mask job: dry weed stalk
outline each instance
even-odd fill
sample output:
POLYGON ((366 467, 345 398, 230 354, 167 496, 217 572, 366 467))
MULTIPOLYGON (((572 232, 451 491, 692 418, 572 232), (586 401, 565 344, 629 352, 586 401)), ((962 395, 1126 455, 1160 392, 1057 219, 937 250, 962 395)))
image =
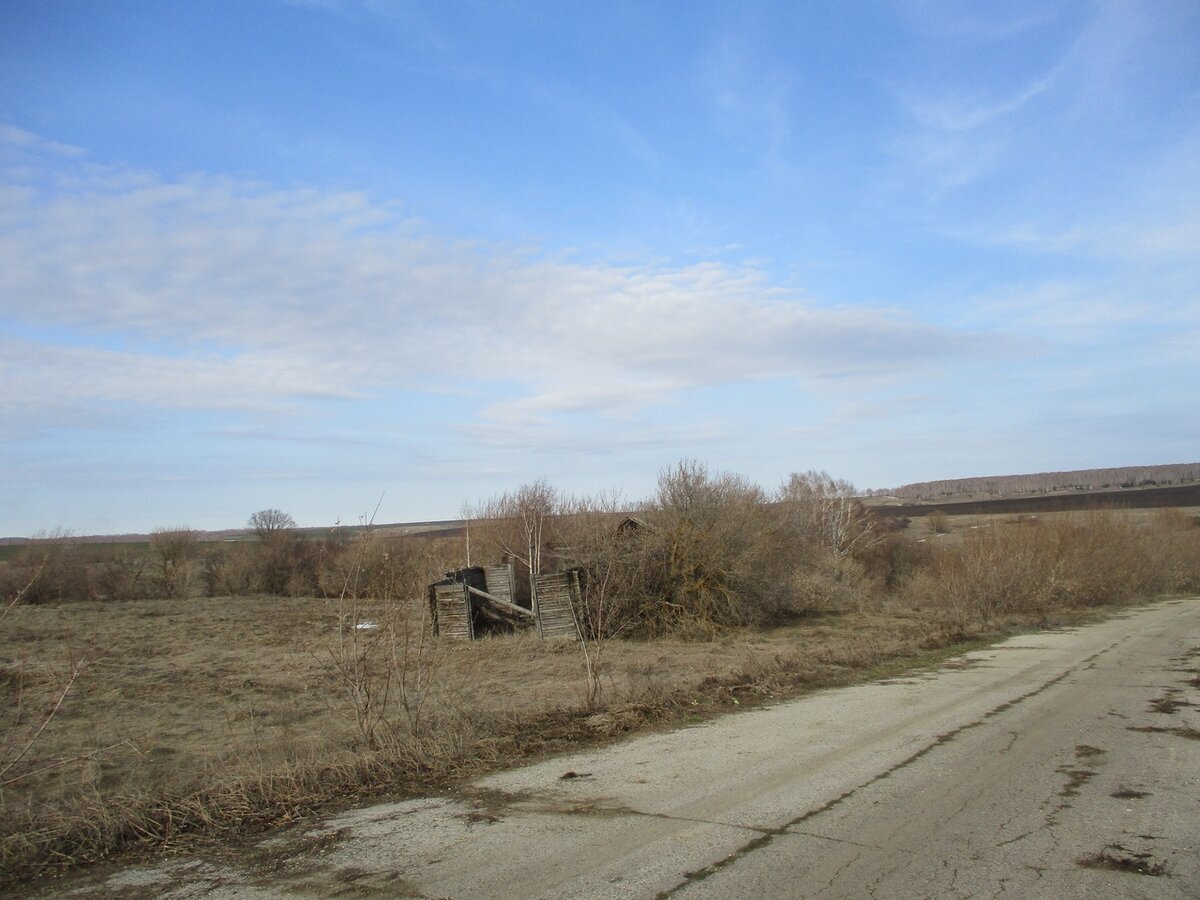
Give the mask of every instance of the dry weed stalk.
MULTIPOLYGON (((20 661, 15 669, 3 672, 12 690, 12 711, 0 727, 0 805, 4 804, 4 789, 18 782, 76 763, 92 759, 125 742, 48 763, 23 771, 19 768, 31 753, 57 715, 88 662, 69 643, 62 673, 39 710, 27 710, 27 684, 24 664, 20 661)), ((49 545, 29 576, 0 610, 0 623, 28 596, 44 573, 54 548, 49 545)))
POLYGON ((613 492, 595 497, 572 500, 562 519, 560 526, 564 543, 560 551, 582 570, 580 607, 572 607, 585 673, 584 706, 590 710, 601 707, 603 697, 604 654, 608 641, 622 631, 627 622, 615 621, 617 593, 632 586, 636 578, 631 578, 631 561, 641 555, 631 551, 637 538, 630 530, 620 527, 620 515, 624 505, 620 493, 613 492))
POLYGON ((359 743, 365 748, 380 749, 386 742, 394 746, 401 730, 396 719, 396 701, 403 714, 408 734, 416 736, 424 727, 423 714, 434 683, 438 660, 428 609, 422 601, 415 625, 405 598, 419 595, 433 560, 415 558, 411 550, 377 540, 372 531, 373 515, 364 532, 354 539, 352 559, 342 575, 342 582, 334 603, 338 626, 326 653, 346 708, 350 711, 359 743))
POLYGON ((65 671, 52 693, 48 703, 38 712, 27 717, 25 706, 26 685, 23 666, 19 666, 15 674, 9 677, 13 679, 14 708, 0 735, 0 790, 20 780, 90 757, 94 754, 63 760, 29 771, 14 773, 18 766, 28 755, 58 713, 83 669, 81 662, 72 651, 68 658, 65 671))
POLYGON ((360 613, 360 582, 364 572, 369 536, 369 532, 356 539, 354 561, 345 575, 335 606, 337 625, 334 640, 325 648, 359 738, 365 747, 377 747, 377 731, 386 713, 388 697, 392 688, 391 668, 377 666, 377 658, 385 647, 383 630, 369 628, 360 613))
POLYGON ((420 603, 421 614, 414 634, 409 615, 404 616, 400 640, 397 639, 396 621, 389 621, 387 625, 391 665, 390 670, 398 688, 399 700, 406 717, 409 733, 414 736, 421 736, 424 726, 422 713, 429 698, 438 667, 439 656, 436 652, 427 603, 420 603))

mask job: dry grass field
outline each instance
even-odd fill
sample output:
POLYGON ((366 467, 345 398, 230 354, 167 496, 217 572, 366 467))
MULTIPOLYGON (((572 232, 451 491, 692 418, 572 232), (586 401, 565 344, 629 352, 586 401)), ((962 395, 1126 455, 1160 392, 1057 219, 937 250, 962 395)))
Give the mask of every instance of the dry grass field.
MULTIPOLYGON (((21 777, 0 786, 0 884, 129 849, 158 848, 197 838, 229 840, 367 796, 401 795, 577 742, 601 740, 634 728, 679 722, 817 687, 879 676, 907 666, 932 664, 950 652, 1022 629, 1078 621, 1134 596, 1062 604, 960 609, 974 569, 949 566, 983 529, 1005 537, 981 559, 1009 558, 1046 542, 1025 540, 1032 523, 1007 517, 955 516, 939 531, 916 519, 903 536, 912 546, 945 545, 902 589, 886 590, 871 580, 776 627, 728 627, 645 640, 610 638, 596 644, 604 702, 589 707, 589 686, 579 643, 541 640, 530 632, 459 644, 431 638, 423 603, 342 602, 304 597, 227 596, 14 605, 0 625, 0 681, 32 725, 75 664, 79 673, 60 708, 12 773, 21 777)), ((1089 552, 1111 558, 1113 550, 1161 533, 1196 575, 1200 531, 1190 521, 1196 511, 1146 510, 1082 522, 1068 513, 1042 517, 1039 535, 1097 535, 1089 552)), ((1038 578, 1022 569, 1003 578, 1038 578)), ((999 591, 1019 595, 1017 581, 999 591)))
MULTIPOLYGON (((254 822, 266 825, 363 791, 404 792, 459 771, 474 771, 566 740, 600 738, 667 717, 699 715, 805 685, 840 684, 891 660, 930 661, 930 649, 947 644, 929 617, 902 605, 826 613, 794 625, 766 630, 731 631, 712 640, 609 641, 603 659, 606 704, 599 710, 584 710, 587 682, 577 643, 541 640, 531 633, 493 637, 472 643, 429 643, 426 663, 432 672, 416 736, 394 688, 384 712, 383 747, 372 755, 390 760, 392 775, 360 781, 353 767, 365 752, 346 684, 333 663, 342 639, 336 611, 322 599, 208 598, 16 607, 0 637, 0 656, 11 669, 20 662, 31 706, 57 683, 62 661, 71 655, 85 664, 75 685, 34 749, 29 769, 51 768, 10 788, 5 810, 13 873, 30 863, 11 828, 20 824, 28 838, 58 847, 45 862, 61 852, 77 860, 101 856, 126 843, 164 844, 211 823, 219 833, 232 830, 213 809, 194 822, 181 810, 178 831, 151 821, 172 802, 225 787, 253 794, 253 782, 272 773, 330 769, 328 791, 308 785, 298 788, 293 804, 248 797, 238 802, 265 805, 254 822)), ((380 610, 363 609, 363 619, 380 619, 380 610)))

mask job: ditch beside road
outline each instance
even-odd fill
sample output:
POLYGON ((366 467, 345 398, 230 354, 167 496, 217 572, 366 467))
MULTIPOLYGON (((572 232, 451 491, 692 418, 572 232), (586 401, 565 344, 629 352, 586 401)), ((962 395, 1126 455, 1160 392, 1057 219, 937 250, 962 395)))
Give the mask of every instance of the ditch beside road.
POLYGON ((1132 609, 1100 624, 1023 636, 959 657, 937 670, 818 694, 664 733, 654 733, 478 779, 452 794, 354 810, 219 858, 172 859, 58 885, 62 896, 266 897, 352 895, 448 897, 965 897, 1015 896, 1200 897, 1200 597, 1132 609))

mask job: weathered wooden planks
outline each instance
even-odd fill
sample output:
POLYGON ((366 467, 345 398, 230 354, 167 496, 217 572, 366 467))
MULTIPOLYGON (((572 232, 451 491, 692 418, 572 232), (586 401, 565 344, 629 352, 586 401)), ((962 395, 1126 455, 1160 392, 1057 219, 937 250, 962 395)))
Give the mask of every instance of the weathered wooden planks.
POLYGON ((515 604, 515 581, 513 567, 510 563, 505 565, 489 566, 483 566, 485 585, 484 590, 491 595, 509 603, 515 604))
POLYGON ((579 633, 576 615, 581 599, 578 571, 572 571, 544 574, 535 576, 535 588, 537 600, 539 634, 543 637, 568 636, 578 639, 579 633))
POLYGON ((471 640, 475 637, 468 585, 460 582, 444 582, 431 585, 433 598, 435 633, 444 638, 455 640, 471 640))

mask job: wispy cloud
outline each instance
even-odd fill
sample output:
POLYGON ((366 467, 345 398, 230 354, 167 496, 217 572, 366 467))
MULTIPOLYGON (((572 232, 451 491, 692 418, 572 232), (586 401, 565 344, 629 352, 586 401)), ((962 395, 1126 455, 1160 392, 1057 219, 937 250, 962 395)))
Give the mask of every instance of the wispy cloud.
POLYGON ((966 239, 1015 248, 1037 255, 1058 255, 1123 264, 1154 264, 1156 272, 1167 271, 1173 266, 1195 269, 1200 262, 1195 249, 1200 245, 1200 183, 1194 175, 1200 168, 1200 127, 1153 148, 1121 177, 1105 185, 1105 190, 1069 208, 1044 210, 1039 218, 960 233, 966 239))
POLYGON ((702 58, 698 77, 707 92, 715 124, 731 145, 756 162, 762 169, 786 184, 800 181, 798 170, 789 156, 793 132, 791 107, 793 102, 793 72, 784 65, 763 54, 760 37, 747 30, 733 28, 726 30, 702 58))
POLYGON ((962 321, 971 328, 994 328, 1001 324, 1013 332, 1042 336, 1042 340, 1063 343, 1092 343, 1097 332, 1121 329, 1132 323, 1149 323, 1163 321, 1165 312, 1153 304, 1114 289, 1111 285, 1098 285, 1094 282, 1059 280, 1050 280, 1039 283, 1014 284, 968 299, 962 321))
POLYGON ((7 413, 67 418, 82 405, 137 404, 153 407, 241 410, 272 409, 320 398, 353 398, 393 389, 444 390, 489 385, 479 422, 511 426, 544 424, 561 415, 624 417, 699 386, 771 378, 856 378, 916 369, 959 352, 998 352, 999 342, 931 326, 887 309, 831 308, 775 285, 758 269, 713 262, 684 266, 624 266, 541 255, 443 237, 363 194, 291 189, 202 175, 174 181, 108 166, 51 164, 43 158, 36 178, 11 186, 0 230, 0 265, 6 273, 0 316, 25 330, 4 347, 7 413))
POLYGON ((959 188, 971 183, 995 170, 1014 142, 1008 122, 1053 88, 1063 67, 1060 63, 1006 96, 989 96, 962 86, 943 87, 936 90, 908 88, 898 89, 897 95, 909 121, 905 130, 891 139, 891 149, 901 162, 941 188, 959 188))
POLYGON ((0 124, 0 144, 64 157, 79 157, 85 155, 85 151, 79 147, 45 139, 26 130, 7 124, 0 124))
POLYGON ((981 127, 1003 117, 1018 112, 1030 102, 1051 88, 1056 79, 1061 66, 1056 66, 1044 75, 1035 79, 1020 90, 1006 97, 996 98, 981 97, 958 90, 946 95, 934 96, 912 93, 903 97, 910 113, 921 125, 944 132, 964 131, 981 127))
POLYGON ((964 4, 955 0, 897 0, 894 4, 917 28, 928 34, 984 42, 1007 40, 1025 33, 1043 23, 1053 14, 1042 3, 964 4))

